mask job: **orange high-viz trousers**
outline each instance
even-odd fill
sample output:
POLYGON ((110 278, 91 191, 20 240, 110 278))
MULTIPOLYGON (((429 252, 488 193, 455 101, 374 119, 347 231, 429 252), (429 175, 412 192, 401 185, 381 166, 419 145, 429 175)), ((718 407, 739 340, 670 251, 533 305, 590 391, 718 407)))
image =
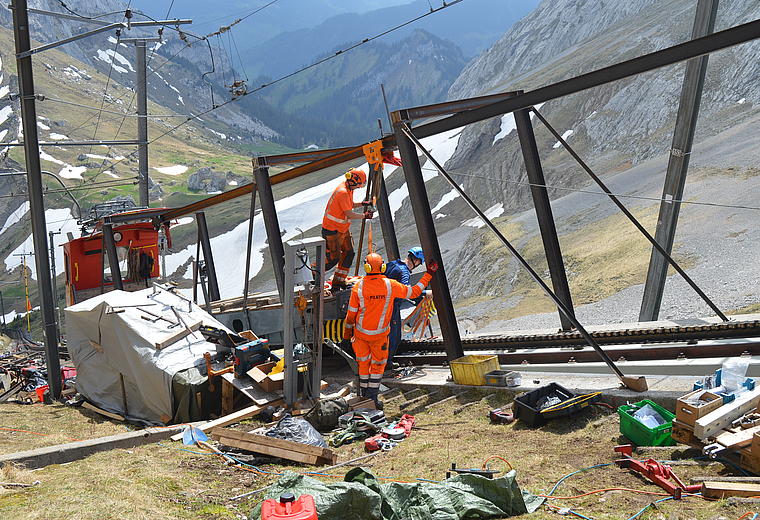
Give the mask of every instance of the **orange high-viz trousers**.
POLYGON ((326 243, 326 263, 325 270, 327 271, 334 266, 336 267, 333 277, 333 283, 344 284, 355 256, 352 238, 350 230, 343 232, 339 231, 328 235, 323 233, 326 243))
POLYGON ((352 340, 352 345, 358 365, 358 371, 360 388, 379 388, 388 358, 388 338, 387 334, 372 340, 366 340, 354 336, 352 340))

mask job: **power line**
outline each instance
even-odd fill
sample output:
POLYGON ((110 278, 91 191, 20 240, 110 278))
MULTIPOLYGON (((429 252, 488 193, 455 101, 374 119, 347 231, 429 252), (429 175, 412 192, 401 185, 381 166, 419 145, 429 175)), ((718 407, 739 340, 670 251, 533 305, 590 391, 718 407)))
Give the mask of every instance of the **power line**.
MULTIPOLYGON (((491 177, 448 170, 449 174, 481 179, 497 183, 506 183, 529 187, 540 187, 544 188, 570 192, 598 195, 608 197, 607 193, 600 191, 587 190, 562 186, 508 180, 506 179, 496 179, 491 177)), ((627 194, 612 193, 610 194, 620 198, 626 198, 660 202, 665 202, 687 204, 735 209, 740 209, 760 211, 760 207, 747 206, 683 200, 672 199, 668 200, 656 197, 650 197, 627 194)), ((438 169, 422 167, 421 170, 433 171, 438 172, 438 169)))
POLYGON ((270 82, 266 83, 255 89, 247 91, 224 102, 219 105, 212 105, 212 107, 193 116, 189 116, 186 120, 176 125, 149 141, 150 144, 175 131, 195 119, 197 119, 213 111, 223 107, 248 95, 255 93, 275 84, 321 64, 337 57, 358 47, 406 26, 423 18, 464 1, 465 0, 454 0, 439 7, 384 31, 374 36, 365 39, 320 60, 270 82))

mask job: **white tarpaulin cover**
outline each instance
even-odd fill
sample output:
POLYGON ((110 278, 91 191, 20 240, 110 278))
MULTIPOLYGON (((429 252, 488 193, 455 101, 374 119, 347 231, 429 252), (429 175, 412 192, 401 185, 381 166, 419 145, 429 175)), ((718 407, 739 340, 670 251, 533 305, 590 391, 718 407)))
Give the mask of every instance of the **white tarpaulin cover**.
POLYGON ((204 363, 203 353, 207 352, 216 353, 217 346, 206 341, 199 331, 184 337, 158 350, 155 344, 162 344, 186 330, 184 325, 170 326, 178 321, 172 307, 189 327, 198 323, 230 331, 199 307, 170 292, 159 289, 146 289, 138 292, 113 291, 92 298, 66 309, 66 327, 69 353, 77 368, 76 389, 92 403, 106 410, 148 423, 165 423, 173 417, 172 378, 178 372, 204 363), (124 410, 121 381, 122 376, 128 409, 124 410), (157 320, 151 314, 163 317, 157 320))

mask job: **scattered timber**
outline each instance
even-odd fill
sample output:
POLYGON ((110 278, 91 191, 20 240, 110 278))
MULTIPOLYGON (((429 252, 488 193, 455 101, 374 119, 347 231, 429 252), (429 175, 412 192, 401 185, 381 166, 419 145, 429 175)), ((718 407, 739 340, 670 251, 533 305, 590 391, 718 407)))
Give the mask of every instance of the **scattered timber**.
POLYGON ((301 463, 314 465, 335 464, 338 456, 329 449, 261 435, 252 434, 237 430, 217 427, 212 430, 212 438, 222 444, 252 452, 301 463))

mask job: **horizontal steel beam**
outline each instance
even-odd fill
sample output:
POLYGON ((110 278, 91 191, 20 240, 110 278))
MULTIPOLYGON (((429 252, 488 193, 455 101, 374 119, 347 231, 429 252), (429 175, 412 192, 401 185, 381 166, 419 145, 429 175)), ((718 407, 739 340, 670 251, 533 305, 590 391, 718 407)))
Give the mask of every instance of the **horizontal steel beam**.
POLYGON ((191 24, 193 20, 185 19, 179 19, 175 20, 149 21, 132 22, 128 24, 127 22, 115 22, 64 39, 39 46, 17 54, 17 58, 24 58, 68 43, 114 29, 127 29, 133 27, 145 27, 170 25, 191 24))
POLYGON ((519 92, 505 92, 494 94, 428 105, 405 109, 405 114, 410 121, 425 118, 459 113, 463 111, 475 109, 515 96, 519 92))
MULTIPOLYGON (((38 142, 39 146, 80 146, 101 145, 105 146, 122 145, 136 145, 141 143, 137 140, 95 140, 73 141, 66 140, 64 141, 44 141, 38 142)), ((0 143, 0 147, 23 147, 25 143, 21 142, 22 143, 0 143)))
POLYGON ((329 156, 355 149, 357 147, 344 147, 340 148, 315 150, 304 152, 300 152, 272 155, 262 157, 269 166, 281 164, 287 164, 309 162, 317 160, 329 156))
MULTIPOLYGON (((760 38, 760 19, 735 27, 622 62, 556 83, 478 108, 459 113, 446 118, 413 128, 414 135, 419 138, 423 138, 456 128, 562 97, 650 71, 760 38)), ((410 120, 409 115, 414 113, 414 107, 394 112, 394 116, 402 120, 410 120)))
MULTIPOLYGON (((747 353, 751 355, 760 355, 760 342, 744 342, 736 344, 714 345, 675 345, 625 348, 621 349, 607 349, 607 354, 619 361, 639 361, 662 360, 691 359, 721 357, 735 357, 747 353)), ((599 356, 594 350, 570 350, 558 352, 504 352, 496 353, 500 364, 542 364, 584 362, 599 362, 599 356)), ((441 352, 433 354, 421 355, 397 354, 393 359, 402 364, 409 363, 416 364, 443 365, 447 360, 446 353, 441 352)))

